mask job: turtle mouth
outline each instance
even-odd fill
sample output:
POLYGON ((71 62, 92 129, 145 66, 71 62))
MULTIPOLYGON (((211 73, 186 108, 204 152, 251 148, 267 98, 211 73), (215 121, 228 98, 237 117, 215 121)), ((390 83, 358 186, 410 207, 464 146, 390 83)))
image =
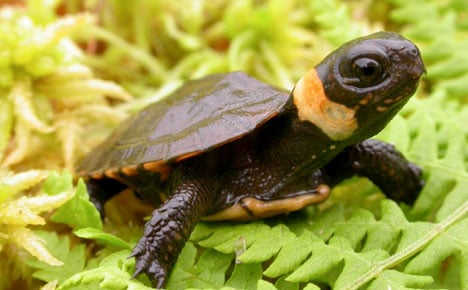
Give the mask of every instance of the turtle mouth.
POLYGON ((420 77, 422 73, 417 76, 412 78, 409 78, 399 84, 395 86, 389 91, 387 95, 375 98, 373 102, 373 106, 377 111, 382 112, 387 110, 393 107, 398 106, 401 104, 405 104, 411 97, 416 91, 418 86, 420 77))
POLYGON ((410 55, 408 58, 408 63, 406 66, 405 70, 407 77, 400 79, 400 82, 392 86, 386 85, 393 88, 387 93, 383 96, 375 98, 373 102, 375 108, 379 111, 383 111, 395 106, 397 106, 402 103, 406 103, 409 99, 416 91, 420 81, 421 77, 426 73, 426 69, 424 63, 423 63, 418 50, 415 48, 406 53, 410 55))

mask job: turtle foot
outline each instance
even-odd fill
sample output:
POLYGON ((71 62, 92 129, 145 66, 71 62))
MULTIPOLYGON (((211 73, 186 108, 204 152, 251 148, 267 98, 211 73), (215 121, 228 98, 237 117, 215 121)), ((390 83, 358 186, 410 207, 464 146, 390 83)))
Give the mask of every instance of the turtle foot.
POLYGON ((164 287, 170 274, 170 271, 176 261, 178 256, 190 234, 195 224, 196 218, 192 217, 191 214, 198 215, 197 211, 190 208, 193 202, 192 196, 184 193, 175 195, 162 206, 153 212, 152 218, 145 224, 144 235, 133 250, 132 257, 136 257, 136 268, 135 277, 141 273, 146 273, 155 287, 164 287))
POLYGON ((187 182, 178 187, 174 195, 159 208, 153 211, 151 219, 146 224, 144 230, 144 235, 133 250, 132 257, 136 257, 136 270, 133 276, 137 276, 141 273, 146 273, 152 282, 154 286, 160 288, 165 286, 169 277, 171 269, 175 263, 183 247, 199 218, 205 214, 208 202, 204 198, 206 196, 194 182, 187 182))
POLYGON ((132 278, 134 278, 141 274, 146 274, 152 283, 155 288, 159 289, 163 289, 167 283, 168 273, 168 267, 161 264, 158 259, 157 254, 152 247, 147 247, 143 238, 138 245, 134 249, 131 256, 136 258, 136 268, 132 278))

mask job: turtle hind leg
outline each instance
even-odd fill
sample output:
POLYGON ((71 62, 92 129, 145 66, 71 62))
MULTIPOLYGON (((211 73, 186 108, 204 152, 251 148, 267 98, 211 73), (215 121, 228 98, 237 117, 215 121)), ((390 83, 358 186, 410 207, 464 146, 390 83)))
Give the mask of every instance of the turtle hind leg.
POLYGON ((100 213, 102 219, 104 216, 104 204, 111 198, 122 191, 127 188, 127 186, 113 179, 104 178, 102 179, 90 179, 85 182, 90 199, 90 200, 95 206, 100 213))
POLYGON ((195 225, 199 220, 209 209, 210 201, 208 195, 208 191, 198 182, 194 181, 192 182, 186 181, 181 184, 170 198, 159 208, 154 211, 151 218, 145 225, 144 234, 133 251, 131 256, 136 258, 136 270, 133 276, 137 276, 142 273, 146 273, 149 277, 155 287, 160 288, 165 286, 172 267, 176 261, 185 243, 189 237, 195 225))

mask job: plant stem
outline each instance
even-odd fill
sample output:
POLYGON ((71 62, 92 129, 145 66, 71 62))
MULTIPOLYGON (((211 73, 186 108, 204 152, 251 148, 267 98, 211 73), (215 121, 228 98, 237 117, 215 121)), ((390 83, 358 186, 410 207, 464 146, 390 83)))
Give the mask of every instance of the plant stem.
POLYGON ((398 252, 374 266, 369 271, 343 289, 349 290, 358 289, 382 273, 384 270, 392 267, 413 256, 424 248, 430 242, 435 238, 442 233, 449 227, 465 216, 468 212, 468 200, 463 205, 456 210, 444 220, 439 223, 435 224, 431 230, 409 245, 404 249, 398 252))

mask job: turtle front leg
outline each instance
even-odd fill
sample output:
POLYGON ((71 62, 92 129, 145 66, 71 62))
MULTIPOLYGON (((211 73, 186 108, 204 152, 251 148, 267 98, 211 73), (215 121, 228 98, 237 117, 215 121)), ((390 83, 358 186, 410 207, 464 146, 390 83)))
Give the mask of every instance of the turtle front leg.
POLYGON ((183 182, 176 190, 172 196, 159 208, 153 211, 151 219, 145 224, 144 234, 133 251, 132 256, 136 258, 136 270, 133 276, 137 276, 141 273, 146 273, 149 277, 155 287, 162 288, 165 286, 172 267, 176 261, 185 243, 189 237, 194 227, 201 217, 208 212, 210 202, 207 189, 199 182, 191 180, 183 182))
POLYGON ((332 185, 335 185, 344 179, 356 175, 363 176, 369 178, 374 184, 378 186, 387 197, 397 201, 402 201, 408 204, 412 205, 416 199, 424 184, 421 168, 410 162, 392 145, 378 140, 369 139, 347 148, 333 159, 330 163, 325 166, 325 170, 331 181, 332 185))

